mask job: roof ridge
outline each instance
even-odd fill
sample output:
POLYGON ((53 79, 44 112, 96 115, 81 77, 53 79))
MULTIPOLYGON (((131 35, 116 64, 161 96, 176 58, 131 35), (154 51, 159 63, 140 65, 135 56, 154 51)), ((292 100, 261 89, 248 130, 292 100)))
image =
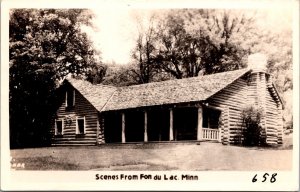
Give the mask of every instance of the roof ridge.
POLYGON ((132 85, 128 86, 120 86, 123 88, 135 87, 139 86, 143 86, 157 84, 164 82, 164 83, 168 82, 179 81, 187 81, 193 79, 198 79, 210 76, 223 74, 226 73, 241 71, 247 71, 251 69, 243 68, 241 69, 229 71, 226 71, 222 72, 209 74, 200 76, 191 77, 179 79, 173 79, 162 81, 152 82, 141 84, 132 85))
POLYGON ((247 68, 243 68, 235 70, 227 71, 216 73, 209 74, 200 76, 190 77, 179 79, 171 79, 163 81, 150 82, 148 83, 140 84, 125 86, 121 86, 119 87, 111 85, 106 85, 101 83, 96 85, 91 83, 88 81, 84 79, 78 79, 71 77, 70 77, 64 78, 69 81, 70 79, 71 81, 73 80, 86 82, 93 86, 100 86, 114 88, 118 89, 119 88, 126 88, 139 86, 143 86, 157 84, 164 82, 164 83, 168 82, 181 81, 185 81, 193 79, 199 79, 205 77, 227 73, 241 71, 246 70, 244 71, 251 70, 247 68))
POLYGON ((91 85, 97 86, 108 87, 112 88, 116 88, 117 90, 118 87, 111 85, 100 84, 102 83, 98 84, 95 85, 93 84, 91 85))

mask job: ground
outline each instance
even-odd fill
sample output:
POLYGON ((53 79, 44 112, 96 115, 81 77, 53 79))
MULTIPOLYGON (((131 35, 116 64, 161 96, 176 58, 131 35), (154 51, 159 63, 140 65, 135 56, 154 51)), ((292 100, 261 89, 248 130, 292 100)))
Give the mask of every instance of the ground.
POLYGON ((196 143, 158 144, 159 143, 145 144, 106 145, 98 146, 61 147, 36 148, 11 150, 11 155, 15 164, 24 163, 26 170, 127 170, 146 170, 150 171, 159 170, 203 171, 208 170, 252 171, 257 170, 292 170, 292 148, 282 146, 278 148, 269 148, 230 146, 223 145, 219 143, 215 143, 201 142, 200 145, 196 143))

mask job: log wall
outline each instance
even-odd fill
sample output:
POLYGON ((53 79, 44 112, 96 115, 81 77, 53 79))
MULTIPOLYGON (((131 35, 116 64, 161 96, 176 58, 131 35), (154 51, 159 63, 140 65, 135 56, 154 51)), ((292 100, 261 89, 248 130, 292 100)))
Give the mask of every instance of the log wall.
POLYGON ((270 95, 271 94, 267 94, 266 97, 266 142, 269 144, 277 144, 278 142, 278 110, 276 102, 273 99, 270 95))
MULTIPOLYGON (((97 130, 99 127, 98 116, 98 112, 79 92, 75 90, 75 105, 73 109, 66 110, 65 103, 65 99, 57 111, 56 115, 56 119, 63 119, 64 121, 63 136, 55 136, 54 131, 55 133, 55 127, 54 125, 51 131, 52 139, 52 145, 95 145, 97 142, 97 135, 104 135, 100 133, 101 129, 97 130), (85 134, 80 136, 76 135, 76 117, 85 117, 85 134), (72 119, 71 123, 67 123, 66 117, 70 115, 72 119)), ((65 85, 68 89, 72 88, 69 84, 65 85)), ((98 137, 101 138, 101 136, 98 137)))
POLYGON ((241 78, 235 81, 231 84, 213 96, 209 99, 207 101, 210 106, 222 108, 221 119, 222 119, 221 126, 221 142, 224 144, 231 144, 240 142, 240 136, 242 120, 241 116, 241 112, 247 101, 247 79, 241 78))
POLYGON ((237 80, 207 100, 208 105, 222 108, 220 129, 221 135, 221 142, 224 144, 233 144, 240 143, 243 139, 241 134, 242 128, 242 120, 241 113, 244 107, 248 105, 255 105, 262 109, 263 113, 261 121, 262 131, 262 137, 266 139, 267 144, 282 144, 282 132, 283 128, 282 115, 282 107, 277 99, 271 94, 275 91, 269 88, 274 86, 268 86, 268 84, 272 83, 268 77, 269 74, 257 72, 258 73, 253 73, 248 76, 247 75, 237 80))
POLYGON ((282 105, 278 105, 278 111, 277 116, 278 114, 277 119, 278 119, 277 124, 278 128, 277 130, 278 134, 277 136, 278 138, 277 143, 279 144, 283 144, 283 122, 282 105))
POLYGON ((256 77, 260 79, 257 81, 257 96, 258 106, 262 108, 263 110, 262 122, 261 123, 263 129, 262 132, 263 137, 265 137, 265 140, 268 145, 273 145, 282 144, 282 137, 283 123, 281 111, 282 107, 277 95, 275 92, 274 85, 273 87, 271 78, 272 79, 270 75, 262 72, 258 73, 256 73, 256 77))
POLYGON ((282 144, 283 128, 282 106, 279 100, 277 95, 275 95, 275 91, 273 86, 272 83, 272 79, 269 75, 269 78, 267 78, 267 82, 266 91, 267 92, 266 99, 266 115, 267 125, 266 129, 267 141, 268 144, 282 144))
POLYGON ((98 118, 99 120, 98 125, 98 129, 97 144, 104 144, 105 142, 104 130, 105 124, 105 119, 103 115, 99 114, 98 118))

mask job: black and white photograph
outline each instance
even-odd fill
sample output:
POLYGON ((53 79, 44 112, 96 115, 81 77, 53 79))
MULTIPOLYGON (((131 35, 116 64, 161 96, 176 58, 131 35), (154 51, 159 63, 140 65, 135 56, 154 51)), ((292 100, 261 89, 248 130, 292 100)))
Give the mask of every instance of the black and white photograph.
POLYGON ((42 2, 32 0, 27 2, 2 1, 1 10, 1 181, 3 190, 76 190, 80 189, 99 190, 260 190, 299 190, 299 5, 299 1, 253 1, 167 1, 66 1, 42 2))

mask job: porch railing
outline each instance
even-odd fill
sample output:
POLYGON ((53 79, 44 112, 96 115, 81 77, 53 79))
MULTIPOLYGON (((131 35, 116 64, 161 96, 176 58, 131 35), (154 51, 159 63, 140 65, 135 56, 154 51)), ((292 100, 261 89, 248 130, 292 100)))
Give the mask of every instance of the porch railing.
POLYGON ((205 140, 214 140, 219 141, 220 137, 219 129, 204 128, 202 129, 203 133, 203 137, 201 137, 205 140))

